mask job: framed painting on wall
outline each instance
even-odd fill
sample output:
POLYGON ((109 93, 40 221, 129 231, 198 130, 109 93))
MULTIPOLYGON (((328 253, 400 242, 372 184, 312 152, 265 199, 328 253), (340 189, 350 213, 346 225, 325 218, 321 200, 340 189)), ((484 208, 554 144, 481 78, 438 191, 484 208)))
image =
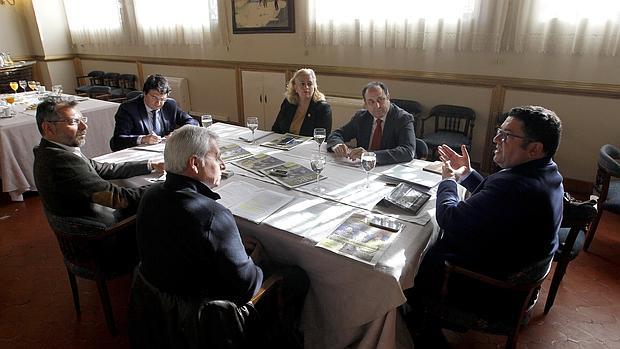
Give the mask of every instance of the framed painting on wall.
POLYGON ((232 0, 232 12, 233 34, 258 33, 291 33, 295 32, 294 17, 294 0, 232 0))

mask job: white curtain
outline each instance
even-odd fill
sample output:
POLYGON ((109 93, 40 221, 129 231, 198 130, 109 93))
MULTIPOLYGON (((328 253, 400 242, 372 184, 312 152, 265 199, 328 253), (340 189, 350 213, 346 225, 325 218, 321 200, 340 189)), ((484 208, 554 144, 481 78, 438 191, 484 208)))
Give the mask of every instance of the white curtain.
POLYGON ((524 52, 538 52, 560 54, 614 56, 618 54, 620 39, 620 0, 519 0, 511 10, 512 15, 515 19, 513 29, 505 37, 504 49, 509 51, 524 52))
MULTIPOLYGON (((121 5, 119 0, 64 0, 64 6, 71 37, 73 44, 104 44, 117 42, 123 38, 123 24, 121 12, 121 5)), ((45 4, 39 0, 34 5, 43 8, 45 4)))
POLYGON ((199 45, 214 42, 219 42, 222 36, 220 32, 218 9, 218 0, 133 0, 135 20, 139 41, 147 45, 199 45))
POLYGON ((509 0, 436 0, 432 1, 412 0, 385 0, 378 2, 374 0, 308 0, 308 17, 306 39, 306 46, 362 46, 427 50, 431 49, 442 50, 448 49, 499 52, 505 21, 509 6, 509 0))

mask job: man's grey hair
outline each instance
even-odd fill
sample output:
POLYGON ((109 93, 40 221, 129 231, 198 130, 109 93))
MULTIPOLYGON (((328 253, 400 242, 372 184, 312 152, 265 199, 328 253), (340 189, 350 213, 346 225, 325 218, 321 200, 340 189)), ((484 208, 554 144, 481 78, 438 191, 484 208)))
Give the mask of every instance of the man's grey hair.
POLYGON ((188 164, 188 160, 193 156, 204 158, 211 148, 211 140, 217 141, 217 135, 206 128, 190 125, 185 125, 174 131, 166 142, 164 154, 164 159, 166 171, 177 174, 182 174, 186 169, 188 164))

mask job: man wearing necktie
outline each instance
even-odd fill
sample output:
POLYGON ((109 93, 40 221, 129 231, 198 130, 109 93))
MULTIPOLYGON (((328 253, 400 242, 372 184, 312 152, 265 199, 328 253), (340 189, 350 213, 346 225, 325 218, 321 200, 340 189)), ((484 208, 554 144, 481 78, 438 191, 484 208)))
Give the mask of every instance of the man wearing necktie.
POLYGON ((113 137, 110 141, 110 146, 113 151, 119 150, 141 144, 155 144, 160 142, 176 128, 186 124, 190 124, 198 126, 198 122, 179 108, 174 100, 168 97, 171 89, 167 80, 163 76, 156 74, 148 77, 144 84, 142 95, 121 104, 115 116, 116 123, 113 137))
POLYGON ((347 157, 352 160, 357 160, 361 158, 362 153, 368 150, 376 153, 377 165, 383 165, 411 161, 415 153, 415 136, 413 118, 411 114, 391 103, 387 86, 381 82, 371 82, 365 86, 362 92, 365 109, 358 111, 353 117, 349 123, 331 133, 327 139, 328 150, 342 157, 347 157), (344 143, 356 138, 357 147, 351 149, 344 143))

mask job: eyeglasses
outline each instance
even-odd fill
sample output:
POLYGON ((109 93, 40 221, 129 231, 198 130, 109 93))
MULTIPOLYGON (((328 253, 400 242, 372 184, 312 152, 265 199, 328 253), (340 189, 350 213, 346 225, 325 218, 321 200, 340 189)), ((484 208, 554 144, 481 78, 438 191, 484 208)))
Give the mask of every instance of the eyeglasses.
POLYGON ((146 95, 154 101, 157 102, 166 102, 166 101, 168 98, 166 94, 164 97, 161 97, 155 96, 151 94, 148 94, 146 95))
POLYGON ((508 137, 512 137, 526 140, 528 138, 525 136, 519 136, 505 131, 500 128, 497 128, 495 137, 500 137, 498 138, 502 144, 506 142, 508 137))
POLYGON ((88 122, 88 117, 80 116, 82 117, 78 117, 69 119, 61 120, 49 121, 47 122, 54 123, 67 123, 67 125, 72 126, 79 124, 79 122, 81 122, 85 124, 88 122))

